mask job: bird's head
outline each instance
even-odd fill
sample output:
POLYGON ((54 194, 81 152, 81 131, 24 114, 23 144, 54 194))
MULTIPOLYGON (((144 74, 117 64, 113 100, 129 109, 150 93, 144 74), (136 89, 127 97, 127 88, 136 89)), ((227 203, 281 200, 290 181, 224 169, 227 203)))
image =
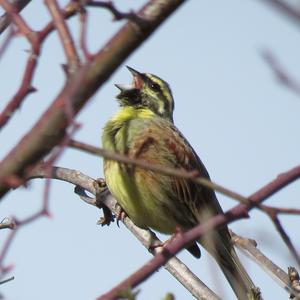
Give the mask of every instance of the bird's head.
POLYGON ((150 109, 154 113, 161 117, 166 118, 173 122, 173 118, 174 102, 171 90, 169 86, 165 81, 158 77, 154 75, 147 73, 141 73, 137 71, 130 67, 127 67, 133 76, 133 80, 132 84, 128 85, 124 85, 116 84, 116 87, 120 89, 121 92, 117 95, 117 99, 118 99, 121 106, 132 106, 138 108, 143 108, 150 109))

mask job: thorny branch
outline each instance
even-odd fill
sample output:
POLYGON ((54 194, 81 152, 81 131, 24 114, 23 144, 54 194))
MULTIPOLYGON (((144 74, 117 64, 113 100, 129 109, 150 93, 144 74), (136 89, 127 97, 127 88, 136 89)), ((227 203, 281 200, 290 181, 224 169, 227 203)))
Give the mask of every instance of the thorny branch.
MULTIPOLYGON (((4 196, 10 189, 7 180, 10 176, 23 177, 29 167, 36 163, 51 151, 53 147, 59 143, 63 137, 69 124, 67 116, 62 107, 67 104, 73 106, 74 117, 87 102, 96 91, 125 59, 177 8, 184 3, 184 0, 166 0, 162 2, 157 0, 152 0, 143 7, 137 14, 142 17, 147 19, 147 26, 142 28, 131 22, 127 22, 113 38, 99 51, 94 56, 92 61, 87 62, 81 66, 75 76, 68 80, 57 97, 52 104, 40 118, 29 132, 19 142, 3 160, 0 164, 0 197, 4 196), (19 161, 14 160, 17 155, 19 157, 19 161)), ((45 29, 44 33, 48 31, 45 29)))
MULTIPOLYGON (((32 31, 23 19, 17 12, 29 3, 29 1, 17 1, 18 9, 16 9, 13 5, 8 3, 7 0, 0 0, 6 5, 7 11, 6 15, 10 13, 17 19, 13 22, 20 25, 19 32, 26 36, 32 37, 28 40, 32 42, 32 49, 28 58, 20 88, 19 89, 0 114, 0 130, 9 120, 13 114, 20 106, 26 97, 37 89, 33 87, 31 83, 38 63, 38 59, 40 55, 42 45, 46 37, 57 27, 64 47, 67 58, 69 57, 69 72, 71 72, 74 67, 74 71, 79 65, 79 57, 74 48, 74 44, 64 20, 73 16, 79 12, 83 12, 84 8, 80 2, 76 1, 72 1, 62 10, 57 8, 53 10, 53 4, 51 11, 56 15, 40 32, 32 31)), ((127 19, 134 20, 133 12, 128 15, 124 13, 119 12, 120 19, 127 19)), ((95 57, 88 55, 88 52, 85 47, 83 48, 85 56, 89 60, 91 60, 95 57)), ((138 19, 140 24, 146 25, 146 21, 140 17, 136 17, 136 22, 138 19)), ((84 44, 83 39, 86 36, 82 34, 80 45, 82 48, 84 44)), ((104 5, 101 7, 111 10, 111 5, 104 5)), ((83 29, 85 20, 82 16, 81 20, 82 24, 83 29)), ((113 11, 117 11, 114 7, 113 11)))

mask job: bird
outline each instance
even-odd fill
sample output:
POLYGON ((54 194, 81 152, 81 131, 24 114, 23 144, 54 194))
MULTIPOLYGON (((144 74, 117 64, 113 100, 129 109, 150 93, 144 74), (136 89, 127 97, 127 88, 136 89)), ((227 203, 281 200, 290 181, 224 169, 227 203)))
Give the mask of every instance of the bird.
MULTIPOLYGON (((103 148, 109 151, 119 153, 135 159, 140 159, 150 164, 191 171, 197 171, 199 176, 210 179, 209 175, 204 165, 188 141, 176 127, 173 120, 174 102, 173 95, 169 84, 158 76, 148 73, 142 73, 132 68, 127 66, 133 77, 132 83, 128 85, 115 84, 120 91, 116 97, 119 103, 120 109, 106 124, 103 129, 102 140, 103 148)), ((165 234, 174 234, 178 229, 186 231, 203 222, 215 215, 223 213, 214 191, 198 184, 188 179, 162 174, 143 168, 126 164, 109 159, 104 159, 104 177, 109 190, 123 210, 137 226, 147 229, 149 228, 165 234)), ((261 299, 252 297, 257 289, 241 263, 234 249, 228 227, 224 226, 201 238, 197 242, 213 256, 229 282, 238 299, 261 299)), ((186 247, 195 257, 199 258, 201 254, 198 244, 194 242, 186 247)))

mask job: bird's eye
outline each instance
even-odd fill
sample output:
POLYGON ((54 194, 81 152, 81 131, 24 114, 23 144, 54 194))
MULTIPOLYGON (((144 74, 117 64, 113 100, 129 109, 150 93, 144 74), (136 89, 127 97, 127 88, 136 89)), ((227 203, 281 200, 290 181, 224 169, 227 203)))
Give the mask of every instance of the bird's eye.
POLYGON ((155 91, 160 91, 160 85, 156 83, 152 82, 150 85, 151 89, 155 91))

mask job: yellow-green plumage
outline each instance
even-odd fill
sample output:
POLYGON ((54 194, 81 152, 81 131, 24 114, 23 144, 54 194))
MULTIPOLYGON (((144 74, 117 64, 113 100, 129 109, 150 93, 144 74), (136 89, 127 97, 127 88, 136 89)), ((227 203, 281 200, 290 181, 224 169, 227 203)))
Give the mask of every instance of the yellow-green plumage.
MULTIPOLYGON (((144 160, 150 163, 175 168, 181 168, 187 170, 197 170, 201 176, 209 178, 207 171, 192 147, 173 124, 173 114, 174 104, 172 95, 168 84, 156 76, 149 74, 142 74, 130 68, 134 76, 134 85, 129 87, 119 86, 121 92, 118 96, 121 106, 120 110, 106 125, 103 131, 102 143, 105 149, 124 154, 130 157, 144 160)), ((104 160, 104 167, 105 178, 109 189, 120 205, 136 225, 143 228, 151 228, 163 233, 172 234, 178 227, 184 230, 188 230, 208 218, 222 212, 214 192, 185 179, 160 174, 140 168, 130 166, 110 160, 104 160)), ((239 299, 246 299, 254 287, 253 283, 240 263, 231 243, 231 239, 228 229, 224 227, 199 241, 216 259, 239 299)), ((188 248, 196 256, 201 256, 195 244, 188 248)))

